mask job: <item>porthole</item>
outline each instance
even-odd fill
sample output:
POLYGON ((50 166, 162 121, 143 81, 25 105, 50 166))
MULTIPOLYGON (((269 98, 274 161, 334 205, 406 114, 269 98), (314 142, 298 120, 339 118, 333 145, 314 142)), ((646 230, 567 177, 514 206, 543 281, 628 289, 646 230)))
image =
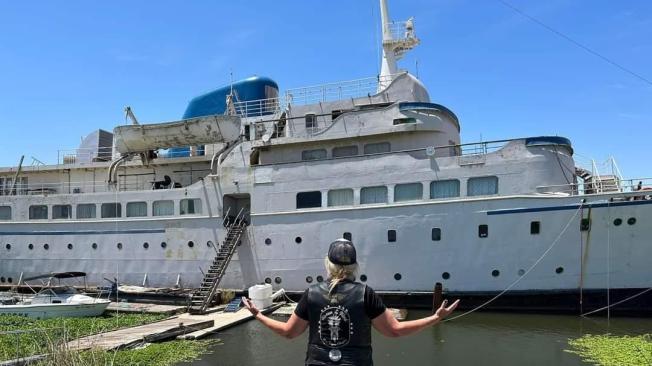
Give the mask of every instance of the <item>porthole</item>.
POLYGON ((7 250, 10 250, 11 248, 11 244, 6 244, 6 246, 5 246, 7 250))
POLYGON ((282 279, 280 277, 276 277, 274 280, 274 281, 276 284, 280 284, 282 283, 282 279))
POLYGON ((620 226, 622 223, 622 219, 620 218, 616 218, 613 223, 616 226, 620 226))
POLYGON ((271 277, 270 279, 269 277, 264 279, 265 283, 270 284, 272 283, 271 277))
POLYGON ((450 278, 450 274, 448 272, 444 272, 442 273, 442 277, 444 280, 448 280, 450 278))
POLYGON ((161 242, 161 248, 166 248, 167 246, 166 242, 161 242))
POLYGON ((320 275, 316 277, 317 281, 318 282, 320 283, 323 282, 323 277, 320 275))
POLYGON ((491 274, 492 274, 493 277, 498 277, 500 275, 500 271, 498 270, 493 270, 491 274))
POLYGON ((484 224, 478 226, 478 236, 481 238, 487 238, 488 236, 488 225, 484 224))
POLYGON ((272 244, 272 240, 270 238, 266 238, 264 242, 266 245, 270 245, 272 244))
POLYGON ((557 267, 555 271, 558 275, 559 274, 563 273, 564 269, 563 267, 557 267))
POLYGON ((308 283, 312 283, 313 282, 313 278, 311 276, 307 276, 306 278, 306 282, 308 283))
POLYGON ((45 250, 49 250, 49 243, 48 245, 47 243, 43 245, 43 247, 45 250))
POLYGON ((0 277, 0 281, 1 283, 5 283, 6 282, 5 277, 0 277))
POLYGON ((360 277, 360 281, 362 282, 366 282, 367 280, 367 276, 364 274, 363 273, 360 277))
POLYGON ((31 242, 29 245, 28 243, 28 248, 29 250, 33 250, 34 246, 31 242))
POLYGON ((402 279, 402 275, 399 273, 395 273, 394 275, 394 279, 398 281, 402 279))
POLYGON ((122 243, 117 243, 117 247, 120 251, 123 247, 122 243))
POLYGON ((92 243, 92 249, 97 249, 97 243, 92 243))
POLYGON ((634 225, 636 222, 636 218, 632 217, 628 219, 627 222, 630 225, 634 225))
POLYGON ((8 283, 13 283, 13 278, 12 277, 8 277, 7 280, 8 283))
POLYGON ((396 230, 388 230, 387 233, 388 242, 396 242, 396 230))
POLYGON ((194 247, 194 243, 193 241, 189 241, 187 245, 191 248, 194 247))
POLYGON ((148 249, 149 248, 149 244, 150 243, 147 242, 143 243, 143 247, 144 249, 148 249))
POLYGON ((519 276, 523 276, 525 274, 525 270, 523 269, 519 269, 517 273, 518 273, 519 276))
POLYGON ((71 250, 73 249, 73 244, 71 243, 70 242, 67 246, 68 249, 71 250))
POLYGON ((207 244, 208 247, 213 247, 213 242, 212 241, 208 241, 207 244))
POLYGON ((295 239, 295 243, 300 244, 302 242, 302 238, 300 237, 296 237, 295 239))

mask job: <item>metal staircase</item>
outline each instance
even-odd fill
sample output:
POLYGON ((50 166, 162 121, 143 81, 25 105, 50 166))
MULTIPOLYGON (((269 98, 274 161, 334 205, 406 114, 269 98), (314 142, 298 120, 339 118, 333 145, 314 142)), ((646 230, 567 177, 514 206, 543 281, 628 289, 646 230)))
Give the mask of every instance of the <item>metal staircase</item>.
POLYGON ((206 272, 199 288, 194 291, 191 298, 188 312, 192 314, 204 314, 218 292, 218 287, 223 276, 235 252, 246 226, 245 215, 242 209, 232 221, 226 213, 223 223, 227 229, 227 235, 219 249, 216 252, 216 256, 207 272, 206 272))

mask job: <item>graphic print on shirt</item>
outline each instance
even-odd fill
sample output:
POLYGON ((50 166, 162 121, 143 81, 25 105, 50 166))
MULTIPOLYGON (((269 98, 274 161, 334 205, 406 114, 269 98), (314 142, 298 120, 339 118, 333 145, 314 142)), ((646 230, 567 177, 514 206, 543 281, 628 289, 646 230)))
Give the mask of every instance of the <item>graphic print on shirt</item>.
POLYGON ((318 331, 322 342, 326 347, 337 348, 347 345, 353 332, 353 324, 351 321, 348 309, 342 306, 326 306, 321 310, 319 322, 319 327, 318 331))

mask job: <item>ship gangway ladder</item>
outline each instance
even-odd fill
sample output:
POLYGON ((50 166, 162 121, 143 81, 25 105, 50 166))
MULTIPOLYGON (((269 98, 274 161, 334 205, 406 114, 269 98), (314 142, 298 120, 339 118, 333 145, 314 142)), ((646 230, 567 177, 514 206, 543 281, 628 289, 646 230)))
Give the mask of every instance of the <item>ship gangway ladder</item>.
POLYGON ((227 230, 226 237, 219 248, 211 265, 205 274, 199 288, 194 291, 191 297, 188 312, 192 314, 205 314, 218 292, 218 287, 234 254, 246 227, 245 213, 242 208, 237 216, 231 221, 227 213, 224 218, 223 223, 227 230))

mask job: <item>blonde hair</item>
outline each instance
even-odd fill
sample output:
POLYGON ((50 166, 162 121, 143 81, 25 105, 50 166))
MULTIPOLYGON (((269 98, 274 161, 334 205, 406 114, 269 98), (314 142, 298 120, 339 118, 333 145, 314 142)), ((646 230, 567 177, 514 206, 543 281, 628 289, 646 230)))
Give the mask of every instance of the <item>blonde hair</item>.
POLYGON ((331 262, 327 256, 324 261, 326 270, 328 276, 329 282, 329 294, 331 293, 337 284, 346 279, 354 280, 358 270, 358 265, 357 263, 349 265, 339 265, 331 262))

